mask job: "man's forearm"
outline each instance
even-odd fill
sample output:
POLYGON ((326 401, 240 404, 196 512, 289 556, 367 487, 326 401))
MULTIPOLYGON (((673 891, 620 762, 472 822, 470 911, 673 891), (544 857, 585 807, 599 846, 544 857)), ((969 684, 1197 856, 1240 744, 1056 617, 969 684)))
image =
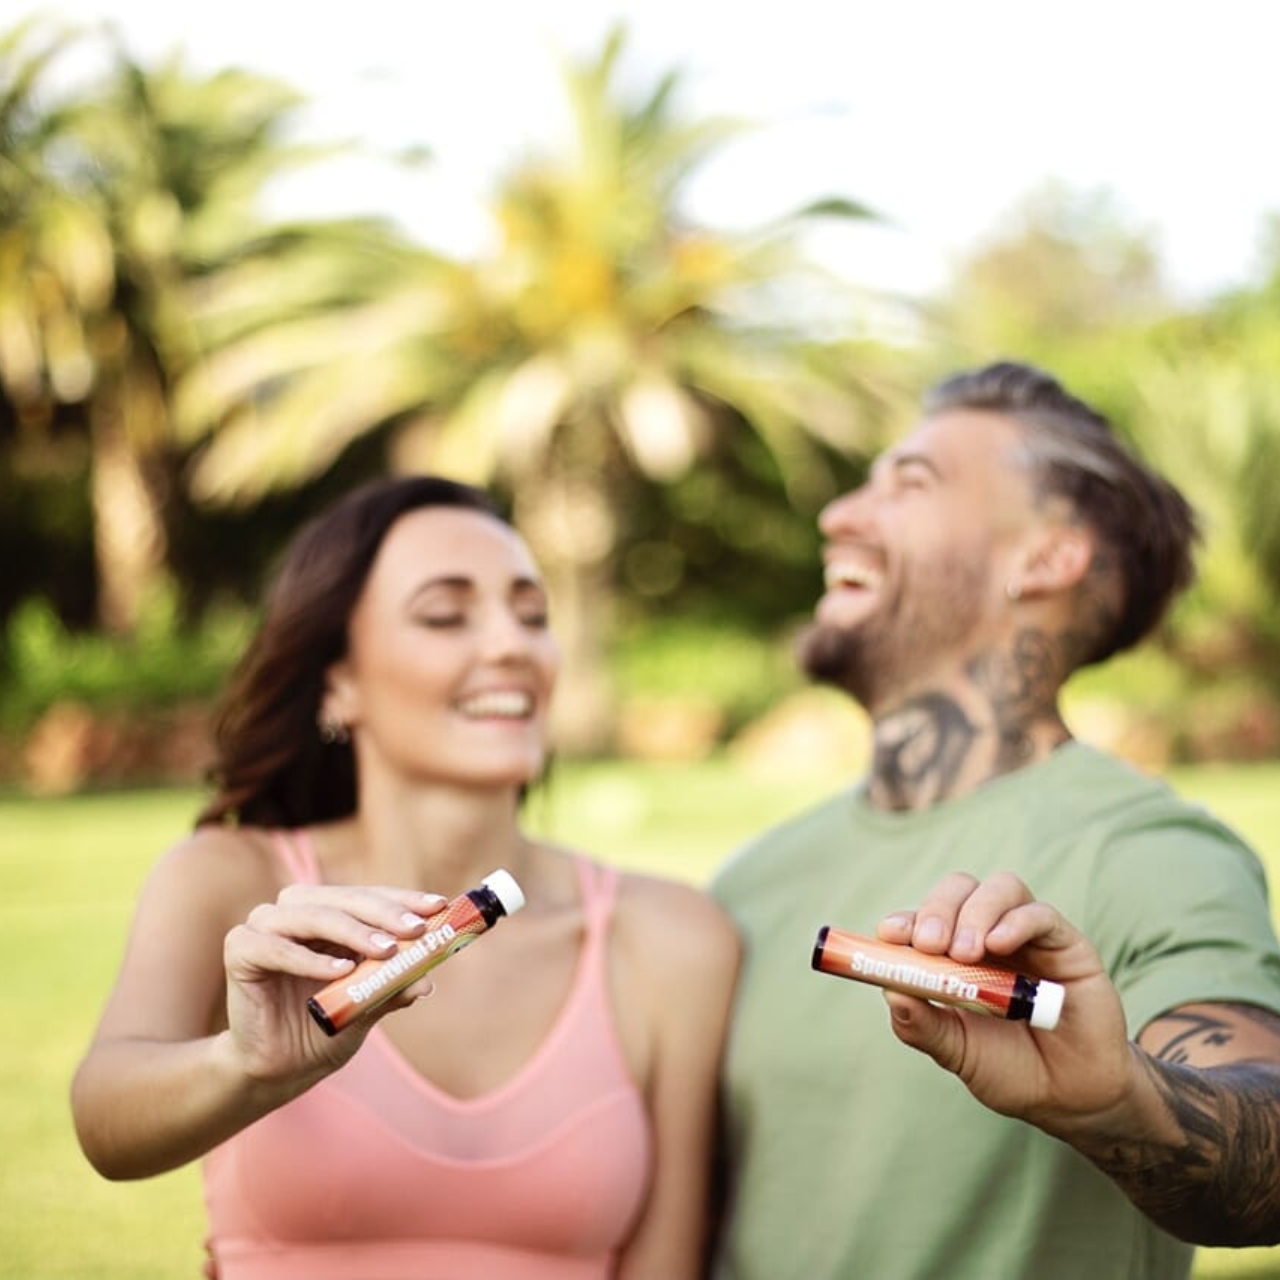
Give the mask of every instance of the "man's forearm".
POLYGON ((1280 1069, 1270 1063, 1243 1063, 1197 1068, 1164 1061, 1134 1050, 1162 1114, 1149 1131, 1138 1137, 1131 1133, 1103 1132, 1073 1143, 1120 1186, 1137 1207, 1168 1232, 1190 1243, 1236 1247, 1280 1242, 1280 1116, 1280 1069))

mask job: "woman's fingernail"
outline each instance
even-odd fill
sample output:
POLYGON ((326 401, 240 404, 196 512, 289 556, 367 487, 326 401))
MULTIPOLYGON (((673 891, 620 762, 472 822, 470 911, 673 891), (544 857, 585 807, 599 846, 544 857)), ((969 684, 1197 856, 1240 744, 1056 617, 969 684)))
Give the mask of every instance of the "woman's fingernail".
POLYGON ((370 940, 373 946, 380 949, 386 949, 395 945, 395 939, 386 934, 379 931, 373 931, 370 935, 370 940))
POLYGON ((406 912, 401 916, 401 922, 404 927, 412 929, 424 924, 425 922, 422 917, 414 913, 406 912))

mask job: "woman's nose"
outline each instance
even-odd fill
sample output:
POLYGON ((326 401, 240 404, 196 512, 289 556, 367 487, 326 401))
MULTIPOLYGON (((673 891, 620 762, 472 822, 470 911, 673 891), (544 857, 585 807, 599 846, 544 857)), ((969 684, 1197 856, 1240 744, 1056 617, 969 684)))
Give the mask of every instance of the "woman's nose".
POLYGON ((532 636, 529 628, 522 620, 506 609, 495 609, 486 620, 484 631, 484 647, 487 657, 498 658, 525 657, 531 652, 532 636))

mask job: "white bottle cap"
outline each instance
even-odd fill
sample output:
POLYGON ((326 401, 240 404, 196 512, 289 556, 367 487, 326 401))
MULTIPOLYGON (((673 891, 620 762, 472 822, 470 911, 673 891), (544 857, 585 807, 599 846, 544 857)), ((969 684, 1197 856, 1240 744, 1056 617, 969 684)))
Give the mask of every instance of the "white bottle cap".
POLYGON ((1051 1030, 1055 1028, 1059 1020, 1065 997, 1065 986, 1042 978, 1038 982, 1032 1010, 1029 1020, 1030 1026, 1038 1029, 1051 1030))
POLYGON ((525 895, 513 876, 504 869, 498 869, 481 879, 481 883, 495 894, 502 906, 507 916, 513 915, 525 905, 525 895))

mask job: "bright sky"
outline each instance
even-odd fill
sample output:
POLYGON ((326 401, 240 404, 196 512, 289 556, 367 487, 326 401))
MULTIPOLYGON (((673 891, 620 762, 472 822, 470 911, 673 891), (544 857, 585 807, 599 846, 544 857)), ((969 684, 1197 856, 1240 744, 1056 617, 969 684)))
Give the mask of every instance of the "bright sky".
POLYGON ((648 84, 673 65, 685 69, 683 100, 691 111, 746 116, 763 126, 706 170, 690 191, 693 214, 726 225, 750 224, 827 193, 859 198, 893 219, 893 229, 832 232, 817 244, 832 265, 874 286, 918 294, 942 282, 949 261, 973 246, 1029 189, 1052 177, 1079 188, 1108 187, 1135 224, 1152 227, 1171 281, 1189 295, 1247 281, 1266 211, 1280 212, 1275 59, 1280 43, 1280 5, 1258 0, 1076 0, 1071 5, 1014 0, 789 0, 773 4, 697 0, 355 0, 343 5, 266 0, 5 0, 5 24, 30 11, 81 19, 114 18, 134 53, 148 61, 180 45, 200 70, 236 64, 283 77, 311 97, 308 132, 329 139, 355 134, 384 149, 424 144, 435 161, 412 179, 366 164, 291 189, 288 198, 314 213, 369 212, 389 215, 435 246, 462 251, 483 243, 482 198, 503 162, 525 145, 554 141, 561 125, 554 52, 593 50, 616 18, 628 24, 627 75, 648 84))

